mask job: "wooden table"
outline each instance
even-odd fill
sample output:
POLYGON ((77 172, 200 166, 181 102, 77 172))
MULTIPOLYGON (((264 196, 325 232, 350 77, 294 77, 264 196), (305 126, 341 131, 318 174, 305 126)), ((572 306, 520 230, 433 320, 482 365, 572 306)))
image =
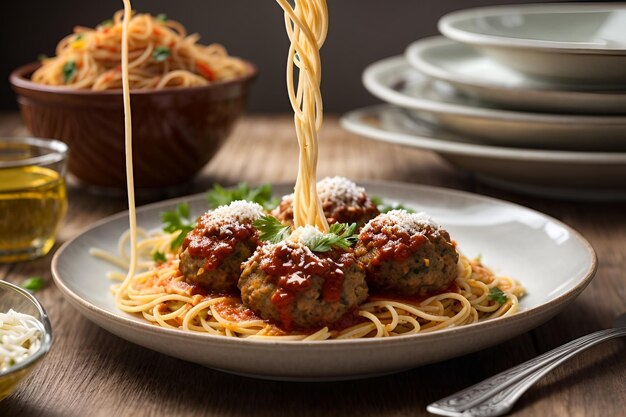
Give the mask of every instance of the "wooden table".
MULTIPOLYGON (((347 382, 317 383, 291 383, 256 380, 221 373, 159 354, 129 343, 106 332, 79 315, 61 296, 50 276, 51 255, 32 262, 0 266, 0 277, 18 284, 31 275, 46 279, 46 287, 37 293, 51 317, 55 339, 53 348, 46 359, 15 393, 0 404, 0 416, 248 416, 414 416, 427 415, 425 408, 427 404, 584 334, 610 326, 614 318, 626 310, 626 203, 577 203, 545 200, 499 191, 476 183, 470 175, 458 172, 430 153, 367 141, 343 131, 334 118, 328 117, 322 135, 319 175, 344 175, 357 180, 373 179, 411 182, 467 190, 508 200, 542 211, 563 221, 581 232, 597 250, 600 262, 595 280, 570 307, 546 324, 533 331, 481 352, 386 377, 347 382)), ((613 340, 589 350, 553 371, 522 398, 512 413, 517 416, 621 416, 626 406, 626 358, 623 340, 613 340)), ((243 120, 229 141, 187 192, 205 191, 213 183, 230 184, 244 180, 252 183, 295 180, 297 149, 290 116, 253 117, 243 120)), ((59 243, 64 242, 98 219, 126 208, 126 198, 101 198, 75 185, 69 187, 69 210, 59 235, 59 243)), ((16 114, 0 115, 0 134, 27 134, 16 114)))

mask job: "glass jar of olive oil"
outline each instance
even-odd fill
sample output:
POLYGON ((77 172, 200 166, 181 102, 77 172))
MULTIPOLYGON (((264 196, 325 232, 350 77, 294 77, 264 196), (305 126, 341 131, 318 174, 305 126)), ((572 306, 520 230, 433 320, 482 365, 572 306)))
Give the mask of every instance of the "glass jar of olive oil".
POLYGON ((0 138, 0 262, 14 262, 28 260, 47 254, 53 246, 58 228, 67 208, 66 188, 64 178, 68 153, 67 145, 59 141, 30 138, 0 138))

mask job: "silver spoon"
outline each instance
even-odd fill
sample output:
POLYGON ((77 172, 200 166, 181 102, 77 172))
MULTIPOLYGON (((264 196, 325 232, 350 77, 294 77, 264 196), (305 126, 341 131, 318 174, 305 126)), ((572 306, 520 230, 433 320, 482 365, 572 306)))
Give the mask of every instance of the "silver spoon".
POLYGON ((503 415, 510 411, 514 404, 523 394, 530 387, 546 374, 573 356, 601 342, 618 337, 626 336, 626 314, 623 314, 614 321, 612 329, 598 331, 574 340, 528 361, 427 406, 427 411, 438 415, 458 417, 491 417, 503 415))

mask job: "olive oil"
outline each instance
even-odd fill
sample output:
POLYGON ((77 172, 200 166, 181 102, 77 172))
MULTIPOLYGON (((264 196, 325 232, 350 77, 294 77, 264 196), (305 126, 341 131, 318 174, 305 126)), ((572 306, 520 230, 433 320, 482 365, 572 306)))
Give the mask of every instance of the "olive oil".
POLYGON ((23 166, 0 169, 0 262, 12 262, 29 259, 47 253, 53 245, 59 224, 67 209, 67 200, 65 183, 62 175, 52 169, 36 166, 23 166))

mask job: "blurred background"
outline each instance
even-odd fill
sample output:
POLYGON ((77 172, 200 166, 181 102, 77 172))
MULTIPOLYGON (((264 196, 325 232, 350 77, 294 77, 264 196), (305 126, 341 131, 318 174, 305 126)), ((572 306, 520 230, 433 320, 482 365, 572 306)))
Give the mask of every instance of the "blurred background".
MULTIPOLYGON (((362 86, 360 75, 366 65, 381 58, 402 53, 407 44, 417 39, 437 33, 436 23, 439 17, 450 11, 477 6, 508 3, 501 0, 329 0, 330 28, 328 40, 322 51, 324 73, 333 75, 324 77, 323 86, 325 110, 329 112, 342 112, 360 106, 377 102, 362 86)), ((168 17, 182 22, 190 32, 200 32, 204 44, 215 42, 223 43, 231 54, 246 58, 257 64, 260 69, 260 77, 255 84, 249 106, 251 112, 291 112, 286 95, 284 77, 288 42, 285 32, 282 14, 273 0, 134 0, 133 7, 140 12, 166 13, 168 17)), ((0 45, 3 57, 0 61, 0 74, 5 81, 13 69, 20 65, 36 60, 39 54, 53 55, 56 43, 71 31, 75 25, 93 26, 110 17, 122 5, 120 0, 103 0, 86 2, 82 0, 29 2, 8 2, 4 3, 5 19, 0 28, 0 45)), ((0 84, 0 110, 17 110, 14 95, 6 81, 0 84)), ((509 1, 509 3, 538 3, 542 0, 529 1, 509 1)))

